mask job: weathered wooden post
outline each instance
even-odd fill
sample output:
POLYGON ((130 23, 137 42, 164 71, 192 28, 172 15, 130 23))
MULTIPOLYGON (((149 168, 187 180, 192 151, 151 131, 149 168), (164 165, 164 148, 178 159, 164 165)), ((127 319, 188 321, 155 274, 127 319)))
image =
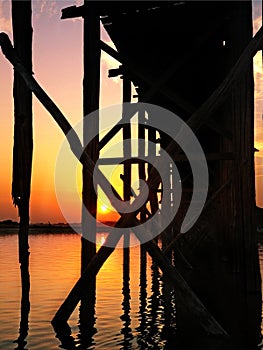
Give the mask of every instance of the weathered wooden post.
MULTIPOLYGON (((98 116, 90 118, 89 114, 99 109, 100 77, 100 21, 99 16, 96 10, 96 6, 91 2, 85 1, 84 10, 84 60, 83 97, 83 108, 84 120, 83 141, 85 146, 87 146, 87 151, 91 159, 95 162, 97 161, 99 154, 98 146, 99 120, 98 116), (96 135, 88 144, 87 143, 91 135, 96 135)), ((86 210, 96 218, 97 212, 97 195, 93 185, 93 179, 86 169, 84 164, 83 169, 83 207, 82 218, 83 224, 82 231, 82 269, 84 269, 92 257, 96 252, 96 244, 90 241, 95 241, 96 237, 96 227, 89 222, 85 213, 86 210), (84 237, 89 237, 92 238, 88 240, 84 237)))
MULTIPOLYGON (((129 247, 130 243, 130 239, 129 235, 124 235, 123 244, 124 244, 123 251, 123 284, 126 291, 125 284, 129 283, 130 265, 130 249, 129 247)), ((124 201, 130 202, 131 192, 131 168, 132 166, 130 162, 125 161, 123 167, 124 172, 123 179, 123 195, 124 201)), ((131 157, 132 152, 131 145, 131 126, 129 120, 128 123, 123 126, 123 155, 128 161, 131 157)), ((122 118, 125 119, 125 115, 127 112, 125 103, 131 102, 131 83, 129 79, 124 75, 122 78, 123 82, 123 108, 122 112, 123 114, 122 118)))
MULTIPOLYGON (((89 155, 93 162, 96 162, 99 156, 99 150, 98 146, 99 140, 99 115, 100 77, 100 19, 94 2, 85 1, 83 14, 84 20, 84 59, 83 63, 84 67, 83 90, 83 110, 84 120, 83 141, 89 155), (90 117, 90 113, 97 111, 95 116, 90 117), (92 139, 88 142, 91 137, 92 139)), ((96 253, 96 222, 91 220, 88 215, 89 212, 96 220, 97 212, 97 195, 93 183, 93 176, 87 171, 87 167, 83 164, 83 178, 82 201, 82 237, 81 241, 82 245, 81 256, 81 271, 83 272, 92 258, 96 253)), ((96 286, 96 278, 94 277, 87 282, 82 294, 82 306, 86 305, 83 310, 88 309, 80 315, 86 315, 90 312, 94 315, 94 310, 96 286)), ((86 319, 90 320, 91 315, 86 319)))
MULTIPOLYGON (((145 145, 146 140, 145 123, 146 121, 145 116, 145 112, 140 109, 138 112, 138 149, 138 153, 139 157, 143 157, 146 155, 145 153, 146 143, 145 145)), ((145 249, 143 243, 140 246, 140 291, 141 297, 144 293, 146 288, 146 279, 147 257, 147 253, 145 249)), ((138 171, 139 179, 146 181, 146 163, 139 162, 138 167, 138 171)), ((146 222, 146 206, 144 206, 140 214, 140 222, 142 223, 146 222)), ((137 87, 138 98, 138 102, 140 102, 141 96, 139 87, 137 87)))
MULTIPOLYGON (((32 128, 32 93, 18 72, 14 70, 14 85, 13 89, 14 105, 14 136, 13 159, 13 171, 12 194, 14 205, 18 207, 19 217, 20 217, 18 238, 19 242, 19 258, 21 274, 22 295, 21 300, 21 319, 26 324, 28 321, 28 316, 30 308, 29 291, 30 293, 29 254, 28 232, 29 228, 29 206, 31 178, 32 156, 33 143, 32 128)), ((17 1, 12 1, 12 20, 14 47, 17 54, 28 71, 32 73, 32 37, 31 14, 31 0, 21 2, 17 1)), ((20 330, 21 326, 25 330, 22 325, 20 323, 20 330)))

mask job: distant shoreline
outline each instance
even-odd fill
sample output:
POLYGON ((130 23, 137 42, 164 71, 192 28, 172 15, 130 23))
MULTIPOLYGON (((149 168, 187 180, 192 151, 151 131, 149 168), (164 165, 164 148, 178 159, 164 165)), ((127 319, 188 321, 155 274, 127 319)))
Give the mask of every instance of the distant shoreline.
MULTIPOLYGON (((67 224, 31 224, 29 227, 29 235, 46 234, 81 234, 81 225, 75 223, 71 225, 67 224), (75 231, 72 226, 77 227, 75 231)), ((7 224, 0 222, 0 236, 7 235, 18 235, 19 229, 19 224, 17 223, 7 224)), ((102 225, 98 224, 97 229, 97 233, 110 232, 113 227, 113 222, 105 222, 106 225, 108 225, 107 230, 102 225)), ((256 242, 262 244, 263 244, 263 232, 256 232, 256 242)))
MULTIPOLYGON (((81 225, 79 224, 72 224, 72 226, 68 224, 31 224, 29 227, 29 234, 79 234, 81 231, 81 225), (73 227, 71 226, 77 227, 75 231, 73 227)), ((8 224, 1 224, 0 222, 0 235, 11 234, 18 234, 19 230, 19 224, 12 225, 8 224)), ((98 225, 97 228, 97 232, 104 232, 106 231, 108 232, 112 229, 108 227, 105 231, 105 227, 98 225)), ((104 223, 110 226, 112 226, 112 223, 104 223)))

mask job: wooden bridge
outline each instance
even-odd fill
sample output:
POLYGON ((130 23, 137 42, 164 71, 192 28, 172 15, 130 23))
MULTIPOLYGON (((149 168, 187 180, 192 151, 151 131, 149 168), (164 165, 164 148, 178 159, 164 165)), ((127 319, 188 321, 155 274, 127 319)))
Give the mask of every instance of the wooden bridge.
MULTIPOLYGON (((221 1, 217 2, 137 1, 85 1, 83 6, 72 6, 62 10, 62 19, 84 17, 84 56, 83 111, 84 120, 89 113, 99 110, 100 82, 100 55, 102 50, 119 61, 119 66, 109 72, 109 77, 121 76, 123 87, 123 102, 130 102, 132 97, 131 83, 136 87, 138 102, 154 104, 174 113, 187 123, 196 135, 205 153, 209 171, 209 185, 207 199, 201 216, 187 234, 181 234, 180 228, 192 198, 193 178, 187 158, 178 145, 164 132, 147 126, 146 115, 139 115, 138 138, 146 141, 139 148, 139 153, 144 155, 148 143, 154 144, 153 155, 157 157, 157 145, 168 153, 178 167, 182 179, 182 198, 180 207, 174 219, 159 237, 159 241, 150 239, 141 246, 141 259, 145 261, 145 253, 150 255, 176 290, 177 324, 177 335, 186 340, 190 333, 198 337, 221 338, 223 349, 254 349, 261 340, 261 280, 255 231, 254 138, 254 111, 253 56, 262 48, 263 38, 261 28, 252 40, 252 20, 251 1, 221 1), (101 22, 115 45, 116 51, 100 39, 100 29, 101 22)), ((15 131, 13 197, 20 214, 20 262, 27 281, 29 208, 32 138, 32 115, 31 92, 36 95, 66 135, 71 129, 70 124, 32 76, 31 48, 32 39, 30 2, 22 6, 14 0, 13 5, 14 35, 14 50, 6 34, 0 33, 2 51, 15 68, 14 98, 15 102, 15 131)), ((96 291, 96 275, 103 264, 113 251, 121 235, 109 235, 105 244, 96 253, 96 224, 86 225, 88 218, 83 210, 82 265, 81 276, 51 321, 56 329, 62 329, 80 300, 83 318, 91 317, 96 291), (86 240, 87 235, 93 239, 86 240)), ((160 209, 161 180, 152 164, 134 159, 123 163, 123 197, 113 190, 116 197, 122 201, 131 201, 132 194, 131 185, 132 163, 136 165, 137 176, 148 183, 150 190, 147 200, 136 213, 122 214, 115 227, 135 226, 134 233, 160 209)), ((97 210, 97 197, 92 180, 94 165, 99 158, 101 150, 121 129, 124 141, 131 140, 131 127, 128 123, 124 125, 116 124, 101 140, 98 135, 88 144, 80 159, 83 166, 83 204, 95 218, 97 210)), ((90 133, 99 135, 99 113, 90 123, 84 122, 84 145, 90 133)), ((83 152, 81 142, 75 134, 73 139, 69 139, 73 153, 83 152)), ((124 248, 124 266, 129 266, 129 248, 124 248)), ((124 149, 124 156, 132 158, 130 142, 124 149)), ((106 192, 107 179, 101 175, 102 183, 106 192)), ((25 299, 28 281, 24 283, 25 299)), ((114 207, 114 198, 110 197, 110 201, 114 207)))

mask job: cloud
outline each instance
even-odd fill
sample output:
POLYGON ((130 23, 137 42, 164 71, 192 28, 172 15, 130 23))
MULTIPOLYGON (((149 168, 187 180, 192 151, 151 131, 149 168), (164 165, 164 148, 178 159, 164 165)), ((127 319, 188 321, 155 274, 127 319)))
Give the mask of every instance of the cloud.
POLYGON ((255 0, 252 3, 252 14, 253 20, 260 18, 262 11, 262 6, 261 1, 255 0))
POLYGON ((40 8, 40 12, 43 13, 47 13, 49 16, 50 17, 57 14, 58 13, 57 2, 53 0, 54 1, 46 0, 42 0, 40 3, 41 7, 40 8))
POLYGON ((262 24, 262 20, 261 16, 256 17, 253 21, 253 35, 255 35, 255 34, 260 28, 262 24))
POLYGON ((3 0, 1 1, 0 2, 0 32, 6 32, 9 36, 12 32, 11 11, 11 4, 10 6, 11 1, 3 0))
POLYGON ((33 1, 32 4, 33 9, 34 13, 33 13, 36 19, 45 14, 46 15, 49 17, 51 17, 55 15, 57 16, 59 13, 59 2, 54 0, 42 0, 38 1, 33 1))

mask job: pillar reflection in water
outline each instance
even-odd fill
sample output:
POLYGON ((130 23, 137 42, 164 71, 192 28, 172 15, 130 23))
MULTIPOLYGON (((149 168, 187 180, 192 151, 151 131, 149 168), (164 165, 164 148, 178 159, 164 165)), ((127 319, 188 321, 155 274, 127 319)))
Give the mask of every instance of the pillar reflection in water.
POLYGON ((28 334, 28 330, 29 328, 28 323, 30 308, 30 278, 28 266, 28 259, 27 257, 27 261, 22 263, 20 267, 21 271, 22 296, 21 299, 21 314, 20 323, 19 334, 18 338, 13 342, 17 344, 17 348, 16 346, 15 350, 23 350, 27 344, 26 337, 27 339, 28 334))
POLYGON ((129 237, 125 235, 124 240, 124 246, 128 248, 123 248, 123 286, 122 290, 123 298, 122 307, 123 313, 120 317, 123 322, 123 326, 121 330, 121 334, 123 334, 123 340, 120 342, 121 346, 120 350, 125 350, 132 349, 132 344, 133 336, 131 327, 130 306, 130 298, 131 300, 130 291, 130 248, 126 246, 128 246, 129 237))

